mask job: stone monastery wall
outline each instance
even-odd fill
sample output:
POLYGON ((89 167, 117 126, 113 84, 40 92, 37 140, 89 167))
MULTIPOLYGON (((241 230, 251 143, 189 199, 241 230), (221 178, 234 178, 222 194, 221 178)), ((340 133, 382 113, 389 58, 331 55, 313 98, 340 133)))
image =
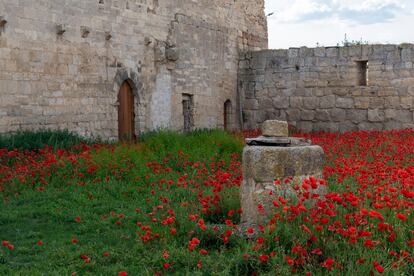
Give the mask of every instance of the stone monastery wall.
POLYGON ((241 0, 12 0, 0 0, 0 132, 16 131, 20 129, 57 128, 68 129, 84 135, 95 135, 116 140, 118 136, 118 94, 122 85, 126 80, 134 94, 133 113, 135 132, 164 127, 180 130, 184 128, 184 109, 188 107, 191 118, 186 121, 192 127, 222 127, 226 123, 228 128, 238 127, 239 104, 237 94, 237 76, 239 53, 249 50, 267 48, 267 29, 263 0, 247 1, 241 0), (223 104, 227 101, 226 112, 223 104), (183 101, 190 103, 184 107, 183 101))
POLYGON ((244 128, 257 128, 265 119, 277 119, 286 120, 300 129, 307 131, 342 131, 362 129, 386 129, 414 127, 413 113, 414 109, 414 45, 410 44, 400 45, 370 45, 343 47, 299 48, 291 48, 287 50, 266 50, 249 52, 242 57, 239 64, 239 90, 243 99, 243 118, 244 128))

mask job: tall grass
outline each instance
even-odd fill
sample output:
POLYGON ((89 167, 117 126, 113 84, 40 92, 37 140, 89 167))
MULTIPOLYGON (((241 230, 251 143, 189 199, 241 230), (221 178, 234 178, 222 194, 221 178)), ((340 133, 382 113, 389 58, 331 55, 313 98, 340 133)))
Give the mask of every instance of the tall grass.
POLYGON ((0 148, 6 148, 10 150, 14 149, 27 150, 33 150, 42 149, 49 146, 55 149, 70 149, 74 146, 82 143, 89 144, 95 142, 91 139, 84 138, 77 134, 70 132, 67 130, 39 130, 37 131, 20 131, 16 133, 10 134, 6 134, 0 135, 0 148))
POLYGON ((242 151, 243 146, 242 141, 235 140, 234 136, 229 134, 222 130, 216 129, 211 130, 207 129, 201 129, 187 134, 166 130, 157 131, 145 133, 138 137, 138 141, 145 143, 145 146, 152 152, 156 153, 157 156, 165 157, 171 155, 171 153, 177 153, 181 151, 184 153, 191 153, 190 157, 191 161, 198 160, 204 160, 218 154, 226 158, 233 153, 242 151))

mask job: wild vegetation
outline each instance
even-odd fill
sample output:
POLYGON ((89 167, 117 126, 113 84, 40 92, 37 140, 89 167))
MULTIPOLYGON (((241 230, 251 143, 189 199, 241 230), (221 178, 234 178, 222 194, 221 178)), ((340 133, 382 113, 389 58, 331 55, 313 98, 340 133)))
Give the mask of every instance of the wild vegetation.
MULTIPOLYGON (((29 142, 37 140, 36 136, 25 135, 17 145, 11 137, 3 138, 0 151, 0 194, 2 199, 0 217, 0 275, 86 275, 91 274, 114 275, 268 275, 305 274, 360 275, 383 273, 394 275, 413 275, 414 222, 413 218, 414 178, 414 131, 361 131, 342 134, 322 133, 302 135, 323 147, 327 155, 324 180, 310 179, 297 188, 297 199, 274 197, 273 216, 266 225, 240 230, 238 226, 240 216, 239 187, 242 180, 241 165, 242 135, 232 135, 216 130, 197 132, 187 135, 170 132, 152 133, 141 137, 137 143, 107 144, 93 143, 64 137, 58 138, 59 144, 46 139, 52 146, 43 146, 43 138, 32 147, 29 142), (314 196, 312 192, 319 184, 328 185, 329 193, 323 198, 314 196)), ((243 136, 255 136, 258 132, 246 132, 243 136)))

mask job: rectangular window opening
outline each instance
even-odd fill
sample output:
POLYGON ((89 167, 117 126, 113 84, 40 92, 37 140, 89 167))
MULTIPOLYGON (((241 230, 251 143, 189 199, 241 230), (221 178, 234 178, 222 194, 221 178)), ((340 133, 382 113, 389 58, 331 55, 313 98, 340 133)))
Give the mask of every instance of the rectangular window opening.
POLYGON ((368 84, 368 78, 369 74, 368 73, 368 60, 358 60, 360 61, 356 61, 357 69, 357 85, 360 86, 367 86, 368 84))
POLYGON ((194 110, 193 95, 187 94, 183 94, 182 96, 183 114, 184 124, 183 128, 184 132, 189 132, 193 129, 194 121, 193 116, 194 110))

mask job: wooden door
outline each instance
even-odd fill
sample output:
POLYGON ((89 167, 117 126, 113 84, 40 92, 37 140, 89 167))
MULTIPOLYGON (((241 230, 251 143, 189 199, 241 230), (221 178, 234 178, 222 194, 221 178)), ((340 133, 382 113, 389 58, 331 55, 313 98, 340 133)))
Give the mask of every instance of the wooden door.
POLYGON ((122 85, 119 92, 118 97, 119 106, 118 109, 118 128, 119 140, 125 141, 126 140, 132 140, 135 136, 134 120, 135 116, 134 109, 134 96, 131 88, 129 84, 125 81, 122 85))

